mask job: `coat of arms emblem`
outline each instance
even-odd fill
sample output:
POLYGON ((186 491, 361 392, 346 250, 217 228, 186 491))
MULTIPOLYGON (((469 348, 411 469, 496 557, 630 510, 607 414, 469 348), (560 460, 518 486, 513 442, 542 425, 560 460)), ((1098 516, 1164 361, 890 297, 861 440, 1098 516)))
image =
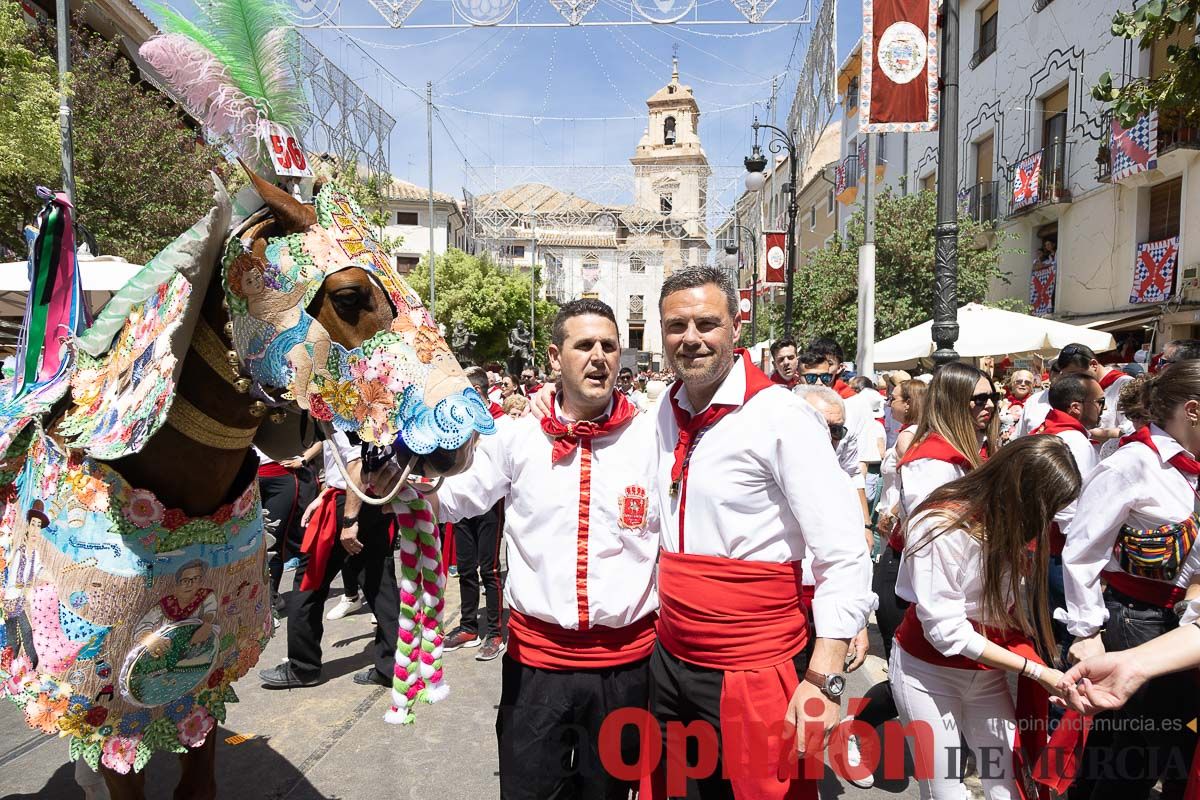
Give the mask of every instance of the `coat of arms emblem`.
POLYGON ((619 499, 619 516, 618 523, 621 528, 628 529, 640 529, 645 527, 648 504, 646 490, 642 487, 635 485, 627 486, 619 499))

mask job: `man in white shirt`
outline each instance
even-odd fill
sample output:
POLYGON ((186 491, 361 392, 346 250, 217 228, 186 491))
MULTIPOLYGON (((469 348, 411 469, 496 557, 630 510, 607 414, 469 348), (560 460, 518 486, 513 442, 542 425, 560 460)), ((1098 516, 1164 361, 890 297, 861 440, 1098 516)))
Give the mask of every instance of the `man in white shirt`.
POLYGON ((833 388, 839 383, 837 369, 830 357, 818 352, 807 351, 799 357, 799 384, 804 385, 818 385, 827 387, 843 398, 846 434, 834 447, 839 462, 857 490, 864 524, 870 521, 869 507, 866 494, 865 470, 859 452, 861 438, 870 419, 865 397, 862 401, 856 400, 858 396, 843 383, 848 395, 833 388))
MULTIPOLYGON (((1132 430, 1117 407, 1120 386, 1132 378, 1118 370, 1112 370, 1099 362, 1091 348, 1081 344, 1073 343, 1063 348, 1056 360, 1058 375, 1052 378, 1052 385, 1058 376, 1070 374, 1087 374, 1101 382, 1106 401, 1106 412, 1096 426, 1090 429, 1090 437, 1093 443, 1102 443, 1112 439, 1116 439, 1132 430), (1122 426, 1128 426, 1123 433, 1122 426)), ((1031 396, 1027 401, 1013 438, 1034 432, 1044 422, 1052 407, 1049 401, 1049 388, 1031 396)))
MULTIPOLYGON (((446 480, 437 495, 442 522, 479 514, 505 497, 510 566, 504 596, 511 610, 497 726, 501 798, 626 798, 635 783, 612 776, 602 768, 599 733, 606 716, 620 708, 645 709, 648 699, 647 661, 654 643, 654 614, 658 605, 654 582, 659 527, 652 492, 657 453, 652 446, 654 418, 637 412, 625 395, 614 389, 620 354, 618 330, 611 307, 595 299, 570 301, 560 309, 552 326, 551 365, 562 374, 561 393, 553 399, 553 413, 540 421, 532 415, 518 419, 478 445, 472 468, 446 480)), ((639 746, 636 728, 622 731, 621 756, 626 764, 637 763, 639 746)))
POLYGON ((770 381, 734 343, 740 334, 736 292, 723 272, 710 268, 691 268, 674 273, 664 282, 659 301, 665 352, 679 380, 657 413, 658 479, 655 487, 663 530, 659 569, 659 641, 651 660, 651 712, 663 728, 673 721, 715 732, 717 757, 710 770, 691 770, 687 786, 665 786, 672 795, 773 799, 816 789, 797 778, 790 754, 820 756, 823 741, 806 741, 810 729, 830 731, 837 722, 847 644, 865 625, 876 600, 870 589, 871 568, 853 488, 830 449, 827 426, 811 406, 770 381), (799 587, 800 560, 811 553, 816 586, 813 606, 816 631, 807 630, 799 587), (763 728, 786 723, 801 734, 780 741, 763 728), (809 636, 817 637, 810 660, 803 655, 809 636))

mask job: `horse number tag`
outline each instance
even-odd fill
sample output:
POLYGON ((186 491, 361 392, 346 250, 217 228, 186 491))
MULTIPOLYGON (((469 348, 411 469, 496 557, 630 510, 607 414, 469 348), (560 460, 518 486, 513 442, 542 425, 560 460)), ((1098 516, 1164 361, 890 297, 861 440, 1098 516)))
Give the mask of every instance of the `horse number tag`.
POLYGON ((311 177, 312 173, 307 163, 303 149, 292 134, 280 124, 265 122, 262 128, 262 136, 270 154, 272 165, 277 175, 295 177, 311 177))

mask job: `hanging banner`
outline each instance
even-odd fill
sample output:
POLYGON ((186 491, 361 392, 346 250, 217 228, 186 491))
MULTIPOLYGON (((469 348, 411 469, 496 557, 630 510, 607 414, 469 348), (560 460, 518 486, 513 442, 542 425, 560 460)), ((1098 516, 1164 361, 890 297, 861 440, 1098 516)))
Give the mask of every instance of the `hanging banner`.
POLYGON ((1012 207, 1014 211, 1036 205, 1040 199, 1040 184, 1042 169, 1042 150, 1018 162, 1015 168, 1012 186, 1012 207))
POLYGON ((1140 116, 1130 128, 1124 129, 1115 118, 1111 120, 1109 143, 1111 181, 1118 181, 1135 174, 1157 168, 1158 113, 1156 109, 1147 114, 1140 116))
POLYGON ((938 119, 937 0, 863 0, 864 22, 859 131, 866 133, 935 131, 938 119))
POLYGON ((1133 283, 1129 303, 1159 303, 1167 301, 1170 297, 1173 289, 1173 280, 1178 253, 1179 237, 1175 236, 1167 239, 1139 244, 1134 269, 1133 283))
POLYGON ((741 322, 748 323, 751 321, 753 308, 753 294, 752 289, 746 288, 739 288, 739 318, 741 322))
POLYGON ((1046 316, 1052 314, 1054 309, 1054 298, 1056 278, 1056 258, 1052 255, 1035 262, 1031 273, 1030 296, 1030 303, 1033 316, 1046 316))
POLYGON ((786 232, 764 232, 765 242, 766 264, 765 284, 770 285, 784 284, 786 280, 786 232))

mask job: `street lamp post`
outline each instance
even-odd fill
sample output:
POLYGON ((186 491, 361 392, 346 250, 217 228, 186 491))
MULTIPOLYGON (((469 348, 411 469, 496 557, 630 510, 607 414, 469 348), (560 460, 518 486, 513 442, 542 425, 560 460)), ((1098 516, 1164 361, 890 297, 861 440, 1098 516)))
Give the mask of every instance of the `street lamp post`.
POLYGON ((933 338, 937 348, 931 357, 938 366, 958 359, 954 348, 959 332, 957 321, 957 276, 958 212, 957 189, 958 177, 957 150, 958 144, 959 0, 945 0, 942 4, 941 45, 941 84, 937 184, 935 241, 933 338))
POLYGON ((751 315, 750 319, 751 331, 750 341, 752 345, 757 343, 757 320, 758 276, 757 232, 751 228, 745 228, 739 222, 735 222, 735 236, 733 244, 726 245, 727 266, 736 271, 738 264, 738 256, 743 234, 749 234, 751 262, 751 315))
POLYGON ((798 175, 797 149, 794 138, 782 129, 772 125, 758 122, 757 116, 752 126, 756 141, 751 154, 744 161, 747 171, 744 182, 748 191, 755 192, 760 191, 765 183, 765 171, 767 161, 757 143, 757 136, 761 127, 772 131, 772 137, 768 145, 769 152, 776 153, 787 150, 789 163, 789 182, 785 188, 789 195, 787 237, 787 262, 785 292, 784 327, 784 337, 790 337, 792 332, 794 283, 796 266, 795 232, 798 209, 797 185, 798 175))

